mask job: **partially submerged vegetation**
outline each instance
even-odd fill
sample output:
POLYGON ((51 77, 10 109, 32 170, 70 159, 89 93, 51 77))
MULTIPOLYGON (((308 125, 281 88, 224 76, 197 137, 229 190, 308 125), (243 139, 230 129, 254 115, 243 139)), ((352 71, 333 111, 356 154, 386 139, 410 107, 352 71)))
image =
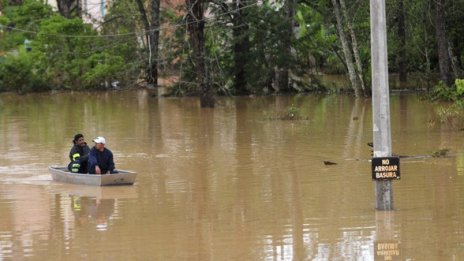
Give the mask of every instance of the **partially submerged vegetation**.
POLYGON ((431 154, 433 158, 434 157, 445 157, 449 154, 450 150, 451 149, 444 148, 446 149, 440 149, 436 151, 435 151, 431 154))
POLYGON ((292 104, 284 109, 280 111, 270 113, 268 112, 265 113, 265 118, 269 120, 283 120, 287 121, 305 120, 309 120, 309 116, 304 116, 300 108, 292 104))
POLYGON ((464 130, 464 80, 460 79, 456 79, 454 84, 450 87, 447 86, 441 81, 435 86, 433 90, 429 93, 428 98, 433 101, 446 102, 446 104, 439 106, 437 110, 437 114, 441 123, 453 129, 464 130))

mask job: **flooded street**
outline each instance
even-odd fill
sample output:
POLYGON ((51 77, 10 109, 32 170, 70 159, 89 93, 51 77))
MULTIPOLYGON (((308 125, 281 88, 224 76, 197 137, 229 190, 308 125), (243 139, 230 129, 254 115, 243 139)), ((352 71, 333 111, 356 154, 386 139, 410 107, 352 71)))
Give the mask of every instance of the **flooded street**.
POLYGON ((436 112, 439 105, 420 100, 417 96, 393 94, 391 100, 392 146, 395 154, 413 156, 427 156, 440 149, 450 149, 448 157, 412 157, 401 159, 401 180, 393 182, 395 211, 375 211, 374 206, 374 184, 371 178, 371 148, 365 144, 372 141, 371 100, 342 96, 257 97, 218 98, 216 109, 200 109, 196 98, 156 98, 144 90, 101 93, 72 93, 16 95, 0 94, 0 260, 323 260, 374 260, 378 243, 395 243, 401 260, 464 260, 464 132, 441 124, 436 112), (67 165, 72 137, 82 132, 91 147, 94 136, 105 136, 109 150, 113 151, 117 168, 138 172, 134 186, 94 187, 53 182, 47 169, 49 165, 67 165), (299 115, 298 120, 280 120, 281 116, 290 111, 299 115), (337 165, 325 165, 323 161, 332 161, 337 165))

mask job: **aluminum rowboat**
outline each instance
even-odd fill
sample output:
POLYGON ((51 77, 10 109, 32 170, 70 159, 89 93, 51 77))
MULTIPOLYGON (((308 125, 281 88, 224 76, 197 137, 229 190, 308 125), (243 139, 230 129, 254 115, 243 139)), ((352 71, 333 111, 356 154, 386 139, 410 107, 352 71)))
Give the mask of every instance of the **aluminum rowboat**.
POLYGON ((82 184, 96 186, 126 185, 132 185, 135 181, 137 173, 129 171, 123 170, 118 170, 117 169, 118 173, 112 174, 96 175, 92 174, 87 174, 73 173, 69 172, 66 166, 50 166, 49 169, 50 172, 54 181, 75 184, 82 184))

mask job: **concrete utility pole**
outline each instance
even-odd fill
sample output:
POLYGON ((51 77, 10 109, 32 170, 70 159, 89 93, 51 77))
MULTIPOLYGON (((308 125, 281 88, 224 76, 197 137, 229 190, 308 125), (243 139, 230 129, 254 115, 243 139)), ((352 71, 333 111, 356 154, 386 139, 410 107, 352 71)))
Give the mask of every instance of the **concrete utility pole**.
MULTIPOLYGON (((389 95, 388 74, 387 40, 386 29, 386 21, 385 0, 370 0, 371 41, 372 84, 373 123, 373 138, 374 148, 373 157, 390 157, 392 153, 391 146, 390 115, 389 95)), ((391 180, 375 180, 375 208, 378 210, 393 210, 393 190, 391 180)))

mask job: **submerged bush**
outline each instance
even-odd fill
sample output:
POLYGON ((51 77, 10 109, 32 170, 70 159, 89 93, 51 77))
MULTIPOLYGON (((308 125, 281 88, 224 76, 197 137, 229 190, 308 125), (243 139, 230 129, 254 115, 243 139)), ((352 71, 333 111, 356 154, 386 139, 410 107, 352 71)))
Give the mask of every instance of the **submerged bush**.
POLYGON ((464 79, 456 79, 454 84, 450 87, 441 81, 436 85, 433 88, 430 94, 429 93, 429 98, 434 101, 451 101, 460 102, 461 99, 464 98, 464 79))
POLYGON ((458 101, 454 103, 449 105, 439 107, 437 110, 437 114, 439 117, 441 123, 450 128, 455 129, 463 130, 464 128, 464 102, 460 101, 458 101))
POLYGON ((453 101, 457 98, 457 93, 454 87, 450 87, 446 85, 443 81, 439 81, 437 85, 435 85, 429 95, 429 98, 434 101, 453 101))
POLYGON ((454 84, 450 87, 445 84, 441 81, 434 87, 432 91, 429 95, 429 98, 434 101, 440 101, 453 102, 449 104, 441 106, 437 109, 436 113, 439 118, 441 123, 451 128, 456 129, 464 129, 464 79, 456 79, 454 84))
POLYGON ((308 117, 304 117, 301 112, 301 109, 292 104, 283 110, 279 112, 272 113, 265 112, 265 118, 269 120, 308 120, 308 117))

